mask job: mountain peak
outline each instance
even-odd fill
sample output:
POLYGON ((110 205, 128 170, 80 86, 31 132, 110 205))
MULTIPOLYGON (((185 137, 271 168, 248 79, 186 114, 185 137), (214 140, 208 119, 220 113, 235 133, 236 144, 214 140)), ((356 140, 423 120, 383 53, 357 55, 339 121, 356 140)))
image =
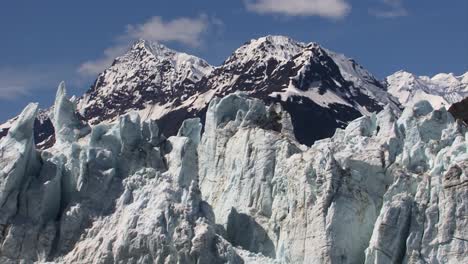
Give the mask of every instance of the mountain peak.
POLYGON ((433 81, 438 83, 442 85, 449 85, 454 86, 461 85, 461 82, 463 78, 463 76, 455 76, 455 74, 451 73, 440 73, 435 75, 430 79, 433 81))
POLYGON ((297 45, 301 44, 303 45, 305 44, 297 41, 296 41, 289 37, 281 35, 266 35, 268 36, 261 37, 257 39, 253 39, 249 42, 255 42, 259 43, 263 42, 267 42, 278 45, 297 45))
POLYGON ((464 73, 464 74, 460 76, 461 80, 462 83, 464 84, 468 84, 468 72, 464 73))
POLYGON ((398 71, 394 73, 391 75, 389 76, 399 76, 414 77, 412 78, 417 77, 414 74, 405 70, 398 70, 398 71))
POLYGON ((456 76, 452 73, 439 73, 432 77, 424 76, 418 76, 412 73, 400 70, 386 78, 389 93, 396 97, 404 106, 410 105, 422 99, 427 100, 431 103, 433 107, 437 109, 443 106, 449 106, 449 105, 460 101, 468 95, 468 86, 463 82, 465 77, 463 76, 456 76))
POLYGON ((198 81, 204 76, 208 75, 214 68, 204 60, 195 56, 174 50, 157 41, 151 41, 143 39, 139 39, 134 43, 126 54, 118 58, 117 62, 125 63, 133 65, 129 68, 140 68, 145 66, 145 65, 153 67, 156 65, 169 65, 185 77, 193 77, 194 81, 198 81))
POLYGON ((277 61, 286 61, 291 59, 295 55, 302 51, 306 47, 306 43, 298 42, 288 37, 277 35, 270 35, 251 40, 247 42, 235 51, 226 61, 228 63, 235 60, 244 64, 250 61, 267 61, 270 59, 274 59, 277 61))
POLYGON ((148 41, 144 39, 139 39, 137 40, 132 44, 131 49, 145 48, 149 45, 149 41, 148 41))
POLYGON ((143 39, 138 39, 132 46, 130 50, 130 52, 134 52, 141 53, 141 51, 145 51, 153 55, 157 58, 162 58, 171 57, 180 52, 178 52, 172 49, 171 49, 157 41, 150 41, 143 39))

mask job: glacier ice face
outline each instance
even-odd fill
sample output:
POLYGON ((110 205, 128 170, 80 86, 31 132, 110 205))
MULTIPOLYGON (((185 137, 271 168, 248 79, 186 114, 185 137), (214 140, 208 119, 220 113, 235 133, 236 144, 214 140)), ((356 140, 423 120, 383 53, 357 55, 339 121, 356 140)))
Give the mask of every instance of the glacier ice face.
POLYGON ((79 138, 72 132, 76 127, 74 112, 61 86, 58 91, 54 116, 56 126, 70 129, 57 129, 58 140, 54 147, 46 151, 35 151, 33 139, 33 126, 37 105, 29 105, 5 138, 0 141, 2 171, 1 184, 1 212, 0 263, 55 261, 61 263, 243 263, 234 247, 215 232, 215 225, 211 222, 210 207, 199 197, 197 148, 201 127, 199 120, 189 120, 184 123, 179 136, 166 139, 160 135, 155 121, 141 122, 138 115, 130 114, 123 116, 114 124, 103 124, 93 127, 89 135, 79 138))
POLYGON ((27 175, 31 174, 38 166, 38 158, 34 146, 33 127, 35 116, 38 110, 38 104, 29 104, 23 111, 8 133, 6 137, 0 141, 0 226, 1 232, 0 238, 4 240, 5 226, 10 218, 17 214, 19 201, 18 197, 23 188, 24 184, 28 182, 27 175))
MULTIPOLYGON (((265 111, 258 110, 256 101, 237 95, 231 95, 219 101, 212 101, 207 116, 206 128, 200 148, 200 184, 203 196, 213 207, 217 222, 224 226, 228 237, 234 244, 251 251, 258 252, 286 263, 299 263, 348 262, 363 261, 365 248, 372 231, 372 226, 378 213, 378 208, 383 192, 384 170, 381 165, 381 158, 378 153, 374 156, 366 155, 367 161, 352 160, 348 157, 359 150, 348 151, 344 161, 338 161, 333 152, 331 144, 319 143, 309 150, 305 147, 298 144, 279 130, 261 128, 265 124, 279 121, 270 118, 265 111), (242 224, 249 223, 243 237, 234 235, 242 224), (352 226, 351 232, 348 227, 343 228, 343 218, 352 226), (249 119, 248 112, 257 113, 254 119, 249 119), (356 172, 344 166, 356 166, 356 172), (242 124, 257 124, 252 126, 242 124)), ((374 126, 372 118, 364 117, 351 124, 344 135, 348 138, 368 135, 374 126)), ((344 140, 337 136, 336 140, 344 140)))
POLYGON ((26 259, 35 258, 40 254, 48 254, 54 238, 56 230, 52 222, 60 206, 57 196, 60 192, 60 186, 61 172, 55 159, 41 158, 35 149, 33 127, 38 108, 38 104, 31 104, 26 107, 5 138, 0 141, 0 166, 2 170, 0 174, 0 239, 1 243, 0 248, 0 262, 5 263, 17 259, 26 259))
POLYGON ((38 104, 29 104, 23 111, 16 122, 9 131, 5 139, 0 142, 1 163, 2 167, 1 176, 1 183, 0 204, 4 205, 13 190, 20 191, 24 175, 28 169, 28 165, 34 163, 35 155, 34 146, 33 129, 34 119, 38 109, 38 104))
POLYGON ((467 222, 468 176, 467 129, 452 117, 445 109, 433 110, 430 104, 423 101, 407 107, 401 114, 389 106, 379 113, 356 119, 344 129, 338 129, 333 137, 318 141, 311 147, 301 145, 295 140, 290 116, 277 105, 266 106, 259 100, 240 93, 213 99, 208 107, 203 135, 200 119, 187 119, 181 126, 177 135, 165 139, 154 120, 141 120, 138 114, 132 113, 121 116, 113 123, 95 125, 91 128, 80 122, 62 84, 57 94, 54 116, 57 141, 53 148, 41 151, 34 149, 33 124, 38 105, 31 104, 23 112, 7 136, 0 140, 0 263, 212 263, 466 263, 468 246, 467 222))
MULTIPOLYGON (((464 182, 464 172, 455 173, 454 182, 460 191, 450 195, 445 202, 437 198, 430 198, 435 205, 433 210, 443 212, 446 218, 424 222, 425 218, 433 218, 439 214, 426 211, 427 197, 418 194, 434 189, 441 191, 443 185, 424 185, 425 179, 431 175, 439 181, 453 165, 450 156, 466 163, 466 128, 457 123, 446 110, 433 110, 429 102, 420 102, 405 110, 400 117, 389 107, 377 115, 362 117, 350 123, 345 130, 338 129, 334 137, 316 142, 310 149, 299 145, 278 131, 262 128, 262 122, 253 122, 256 126, 246 126, 249 111, 259 114, 254 120, 268 120, 267 115, 260 110, 255 110, 255 101, 238 95, 231 95, 219 101, 213 101, 208 109, 206 127, 199 150, 200 160, 200 184, 203 197, 212 205, 217 222, 225 228, 229 241, 248 250, 261 253, 287 263, 385 263, 426 261, 444 263, 452 261, 463 262, 466 249, 466 236, 462 231, 466 224, 462 216, 466 206, 466 186, 464 182), (435 234, 432 240, 420 242, 415 238, 429 230, 435 234), (437 225, 450 225, 455 231, 438 231, 437 225), (445 244, 438 246, 438 232, 445 234, 445 244), (458 153, 448 153, 454 147, 458 153), (236 234, 242 228, 244 236, 236 234), (451 204, 442 207, 436 203, 451 204), (413 208, 419 208, 418 216, 413 208), (407 237, 412 244, 406 245, 407 237)), ((446 193, 437 196, 447 197, 446 193)))

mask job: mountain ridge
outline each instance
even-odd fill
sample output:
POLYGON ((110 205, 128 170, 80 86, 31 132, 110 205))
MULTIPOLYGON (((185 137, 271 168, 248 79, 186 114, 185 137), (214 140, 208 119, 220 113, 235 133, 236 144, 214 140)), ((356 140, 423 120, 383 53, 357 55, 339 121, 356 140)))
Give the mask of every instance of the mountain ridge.
MULTIPOLYGON (((281 102, 292 114, 293 123, 301 130, 308 130, 297 135, 300 141, 309 145, 315 140, 332 134, 335 128, 343 125, 360 115, 379 110, 390 101, 377 80, 369 72, 364 70, 352 79, 344 79, 340 72, 344 69, 352 69, 358 64, 350 61, 346 64, 347 58, 324 49, 316 43, 302 43, 283 36, 268 36, 251 40, 237 49, 218 67, 209 66, 211 71, 204 71, 201 77, 186 84, 174 82, 172 78, 180 76, 171 63, 156 68, 161 75, 163 84, 158 87, 154 84, 155 77, 149 72, 145 72, 145 63, 148 59, 140 57, 136 58, 143 63, 142 68, 131 68, 131 73, 137 72, 140 76, 133 79, 142 80, 135 84, 129 76, 129 83, 123 82, 125 86, 137 87, 136 92, 142 96, 120 94, 109 100, 113 105, 103 103, 102 99, 96 105, 93 100, 94 90, 90 94, 90 99, 85 96, 79 103, 80 112, 92 123, 115 117, 126 111, 134 110, 149 118, 172 120, 175 124, 168 128, 162 121, 161 128, 168 134, 174 134, 183 119, 196 116, 202 117, 208 103, 214 95, 221 96, 237 91, 245 92, 268 103, 281 102), (304 121, 299 116, 320 111, 320 116, 314 114, 317 118, 328 115, 324 120, 327 125, 325 134, 319 134, 297 124, 304 121), (292 85, 305 93, 292 93, 290 99, 278 98, 279 94, 292 85), (339 115, 328 109, 328 103, 339 110, 339 115), (148 94, 142 89, 153 89, 158 96, 148 94), (333 60, 338 57, 342 60, 339 66, 333 60), (90 108, 85 101, 94 103, 90 108), (329 95, 323 96, 327 91, 332 91, 329 95), (310 138, 305 134, 313 134, 310 138), (360 86, 353 84, 358 81, 360 86), (173 74, 164 74, 168 71, 173 74), (326 101, 320 98, 327 97, 326 101), (366 90, 370 85, 372 89, 366 90), (303 94, 309 92, 309 96, 303 94), (316 86, 311 88, 312 83, 316 86)), ((107 91, 109 86, 119 87, 120 83, 109 73, 105 71, 93 86, 95 91, 107 91)), ((110 70, 122 61, 116 60, 110 70)), ((129 54, 133 52, 138 45, 134 45, 129 54)), ((355 73, 348 72, 347 78, 355 73)))
MULTIPOLYGON (((160 43, 153 43, 143 40, 136 41, 126 53, 116 58, 110 67, 102 72, 88 91, 77 100, 77 109, 84 119, 93 125, 103 122, 113 122, 121 115, 135 110, 145 119, 157 119, 163 132, 168 135, 174 135, 184 118, 199 117, 203 120, 208 104, 214 96, 223 96, 236 91, 242 91, 269 104, 279 102, 291 114, 296 136, 301 143, 308 145, 319 139, 332 136, 336 128, 342 128, 350 121, 360 116, 379 111, 387 104, 391 104, 396 110, 401 102, 390 91, 393 86, 379 80, 354 60, 325 48, 314 42, 306 43, 297 41, 285 36, 268 35, 257 39, 252 39, 237 49, 219 66, 212 66, 201 58, 171 49, 160 43), (313 121, 324 125, 319 128, 309 124, 313 121)), ((50 147, 53 142, 53 132, 50 128, 50 120, 43 118, 38 124, 36 141, 43 148, 50 147)), ((9 125, 3 125, 0 136, 5 135, 9 125)))
POLYGON ((453 104, 459 102, 468 96, 468 72, 459 76, 452 73, 441 73, 437 74, 432 77, 426 76, 418 76, 403 70, 400 70, 387 77, 385 81, 387 84, 389 93, 398 98, 401 104, 406 105, 413 104, 419 100, 424 99, 428 100, 436 108, 444 107, 448 108, 453 104))

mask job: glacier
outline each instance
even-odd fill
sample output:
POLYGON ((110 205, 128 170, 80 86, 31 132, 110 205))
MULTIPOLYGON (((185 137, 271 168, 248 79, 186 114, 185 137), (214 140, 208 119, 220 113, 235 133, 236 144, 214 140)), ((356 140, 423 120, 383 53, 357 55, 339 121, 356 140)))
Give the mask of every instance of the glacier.
POLYGON ((290 115, 278 104, 265 105, 262 101, 239 92, 211 100, 207 109, 205 125, 196 117, 183 122, 176 136, 165 137, 154 120, 143 119, 133 112, 120 116, 113 122, 90 126, 77 115, 75 102, 67 97, 63 82, 58 89, 52 117, 56 141, 54 146, 45 150, 35 149, 33 128, 38 109, 37 103, 28 105, 0 143, 0 263, 277 263, 468 263, 468 129, 443 108, 434 110, 428 101, 420 101, 407 107, 401 112, 392 107, 386 107, 380 112, 358 118, 329 138, 317 141, 310 147, 301 144, 296 140, 290 115))

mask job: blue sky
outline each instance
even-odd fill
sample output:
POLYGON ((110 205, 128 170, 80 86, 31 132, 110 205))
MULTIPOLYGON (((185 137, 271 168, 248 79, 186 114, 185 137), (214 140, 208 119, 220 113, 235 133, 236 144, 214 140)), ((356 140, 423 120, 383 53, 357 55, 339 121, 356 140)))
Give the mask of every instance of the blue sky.
POLYGON ((169 1, 143 0, 136 1, 108 0, 94 0, 68 1, 58 0, 34 1, 17 0, 3 2, 0 9, 0 123, 18 113, 30 101, 39 102, 42 107, 48 107, 53 101, 56 87, 61 79, 67 82, 70 94, 80 95, 88 89, 99 71, 106 66, 113 57, 121 53, 135 38, 146 38, 160 41, 173 48, 202 57, 214 65, 218 65, 238 47, 250 39, 270 34, 286 35, 304 42, 314 41, 329 49, 342 53, 353 58, 381 79, 401 68, 419 75, 433 75, 440 72, 451 72, 461 74, 468 70, 468 1, 464 0, 259 0, 173 0, 169 1))

